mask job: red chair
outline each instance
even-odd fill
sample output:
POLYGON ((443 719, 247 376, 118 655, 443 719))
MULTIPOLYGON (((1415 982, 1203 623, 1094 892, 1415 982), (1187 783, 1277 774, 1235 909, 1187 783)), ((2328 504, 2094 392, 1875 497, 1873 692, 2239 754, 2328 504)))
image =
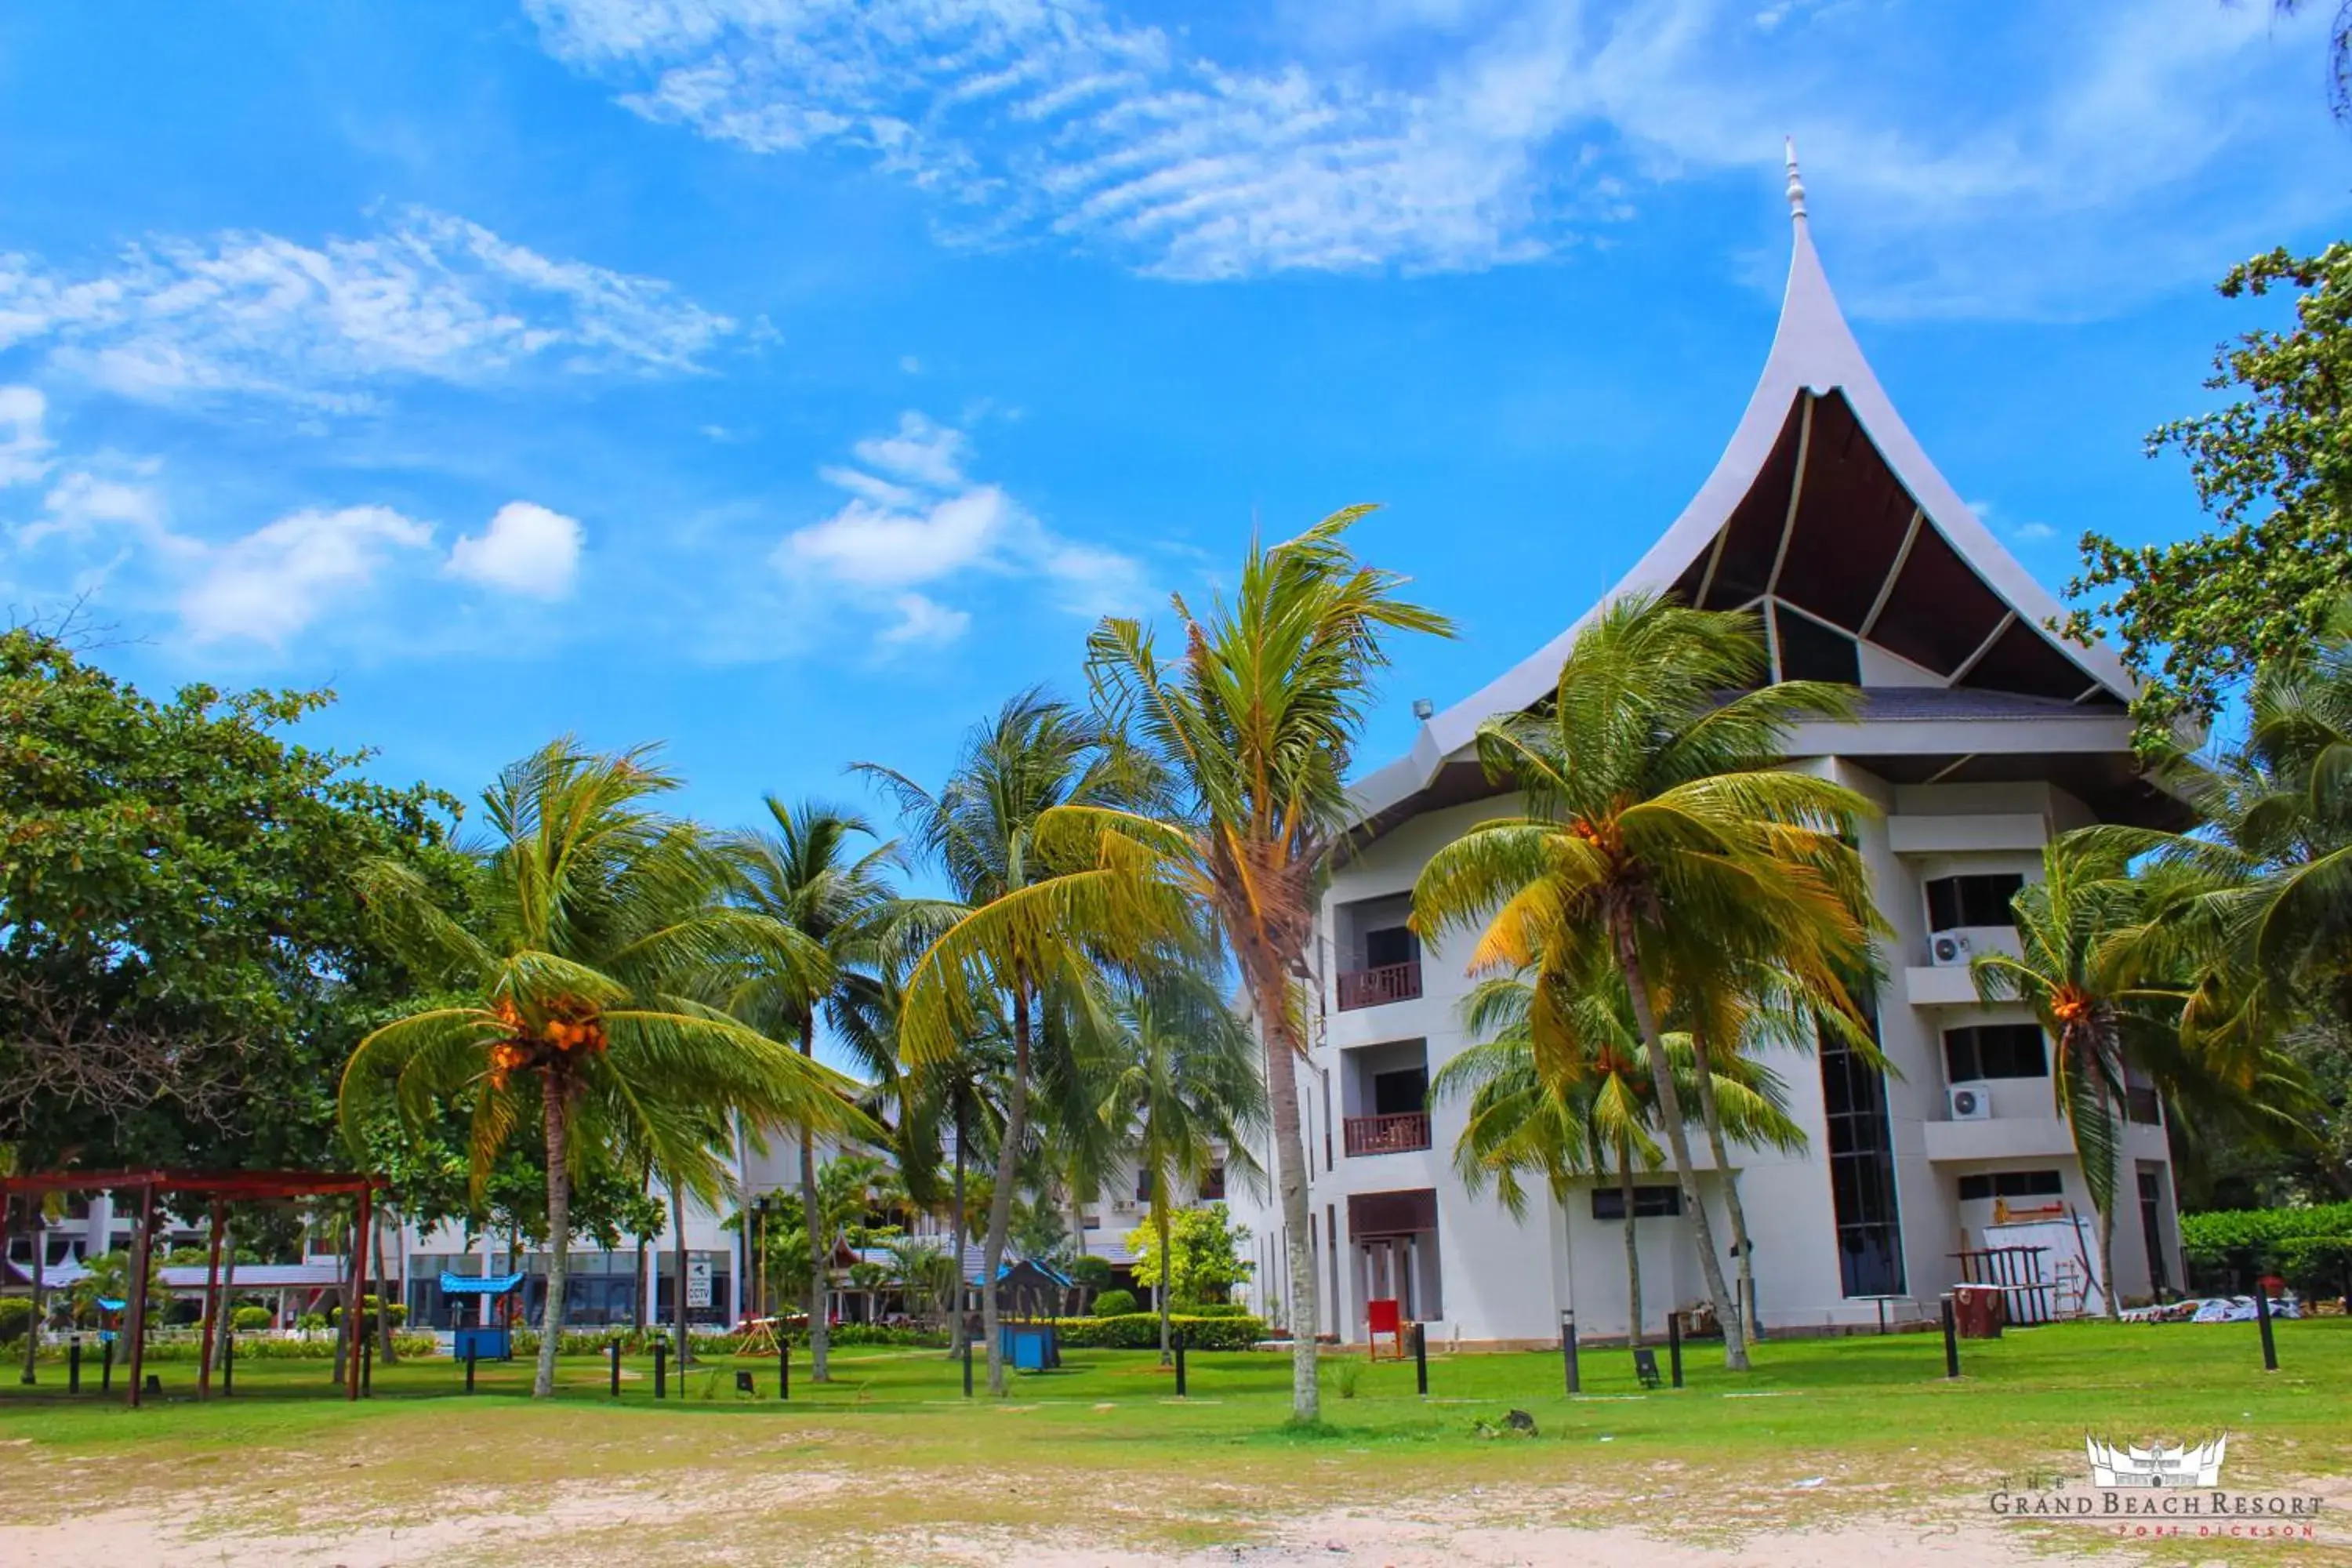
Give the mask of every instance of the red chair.
POLYGON ((1369 1353, 1370 1359, 1377 1359, 1379 1336, 1383 1333, 1391 1335, 1394 1344, 1395 1358, 1401 1360, 1405 1356, 1402 1345, 1402 1323, 1400 1302, 1393 1299, 1375 1299, 1367 1300, 1369 1353))

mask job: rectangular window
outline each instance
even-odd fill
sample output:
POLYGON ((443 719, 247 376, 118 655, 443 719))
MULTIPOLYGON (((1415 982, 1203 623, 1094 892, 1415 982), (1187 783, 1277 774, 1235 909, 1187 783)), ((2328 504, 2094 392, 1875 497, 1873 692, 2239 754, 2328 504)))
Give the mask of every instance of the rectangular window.
MULTIPOLYGON (((1633 1190, 1635 1219, 1678 1216, 1681 1213, 1681 1194, 1678 1184, 1636 1184, 1633 1190)), ((1596 1186, 1591 1191, 1591 1213, 1596 1221, 1621 1222, 1624 1217, 1623 1192, 1617 1186, 1596 1186)))
POLYGON ((1223 1201, 1226 1195, 1225 1171, 1223 1165, 1211 1166, 1202 1177, 1198 1195, 1201 1201, 1207 1202, 1223 1201))
POLYGON ((2023 877, 2014 874, 1972 874, 1933 879, 1926 884, 1930 931, 1947 931, 1965 927, 1996 927, 2014 924, 2011 900, 2023 888, 2023 877))
POLYGON ((2036 1079, 2049 1076, 2044 1036, 2038 1024, 2015 1024, 1970 1026, 1946 1030, 1943 1038, 1948 1083, 1959 1084, 1996 1079, 2036 1079))
MULTIPOLYGON (((1844 1296, 1901 1295, 1906 1288, 1899 1217, 1895 1197, 1891 1133, 1883 1073, 1845 1047, 1831 1029, 1818 1028, 1831 1183, 1844 1296)), ((1875 1012, 1869 1017, 1873 1037, 1877 1037, 1875 1012)))
POLYGON ((1139 1204, 1150 1201, 1152 1194, 1152 1173, 1147 1168, 1139 1168, 1136 1176, 1134 1197, 1139 1204))
POLYGON ((1425 1110, 1427 1102, 1428 1075, 1426 1068, 1413 1068, 1374 1074, 1372 1081, 1375 1115, 1384 1116, 1406 1114, 1425 1110))
POLYGON ((1962 1202, 2006 1199, 2043 1198, 2063 1196, 2063 1174, 2056 1170, 1990 1173, 1962 1175, 1958 1182, 1958 1197, 1962 1202))
POLYGON ((1412 963, 1419 957, 1418 941, 1410 929, 1402 925, 1367 931, 1363 939, 1366 969, 1379 969, 1412 963))

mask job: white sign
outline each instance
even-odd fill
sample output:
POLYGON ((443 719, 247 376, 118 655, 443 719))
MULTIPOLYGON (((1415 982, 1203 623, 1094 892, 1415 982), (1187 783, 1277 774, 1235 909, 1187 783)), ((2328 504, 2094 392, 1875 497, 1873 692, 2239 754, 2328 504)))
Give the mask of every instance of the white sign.
POLYGON ((687 1279, 687 1303, 689 1308, 709 1308, 712 1303, 712 1265, 708 1258, 688 1258, 687 1279))

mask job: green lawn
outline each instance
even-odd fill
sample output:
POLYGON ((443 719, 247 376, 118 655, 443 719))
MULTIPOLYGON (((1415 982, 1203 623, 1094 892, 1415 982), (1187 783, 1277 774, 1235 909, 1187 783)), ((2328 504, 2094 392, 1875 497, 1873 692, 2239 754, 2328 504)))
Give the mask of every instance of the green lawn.
MULTIPOLYGON (((45 1363, 38 1390, 0 1383, 0 1443, 26 1444, 37 1464, 89 1465, 142 1498, 198 1485, 208 1528, 296 1527, 326 1509, 390 1518, 446 1505, 453 1487, 506 1494, 563 1482, 604 1487, 749 1485, 788 1466, 856 1483, 822 1513, 841 1551, 928 1520, 940 1528, 1015 1530, 1065 1525, 1082 1497, 1121 1535, 1164 1543, 1246 1539, 1270 1517, 1373 1492, 1431 1496, 1465 1486, 1656 1489, 1662 1471, 1758 1519, 1869 1506, 1954 1506, 2006 1476, 2082 1474, 2081 1437, 2231 1435, 2230 1486, 2285 1487, 2352 1473, 2352 1321, 2279 1323, 2280 1373, 2263 1373, 2252 1325, 2060 1326, 1963 1345, 1964 1378, 1944 1380, 1940 1338, 1919 1334, 1769 1342, 1748 1375, 1723 1373, 1716 1345, 1687 1346, 1685 1389, 1641 1391, 1623 1351, 1585 1352, 1581 1397, 1566 1397, 1558 1354, 1433 1356, 1429 1399, 1415 1395, 1412 1363, 1326 1358, 1326 1431, 1287 1430, 1287 1358, 1265 1352, 1192 1355, 1187 1401, 1150 1352, 1069 1352, 1059 1373, 1017 1375, 1008 1401, 961 1398, 960 1369, 934 1350, 837 1352, 833 1383, 814 1385, 796 1355, 792 1402, 775 1399, 775 1361, 717 1363, 670 1379, 669 1400, 654 1402, 649 1358, 629 1360, 621 1399, 609 1398, 603 1358, 567 1360, 552 1405, 528 1400, 529 1365, 482 1363, 474 1397, 462 1394, 462 1370, 438 1359, 376 1370, 373 1400, 346 1405, 320 1362, 242 1361, 235 1400, 194 1403, 188 1363, 157 1363, 166 1397, 141 1411, 62 1395, 63 1367, 45 1363), (1514 1407, 1536 1418, 1534 1438, 1481 1435, 1514 1407), (755 1396, 735 1392, 737 1369, 754 1373, 755 1396)), ((28 1523, 58 1500, 41 1488, 11 1488, 0 1517, 28 1523)))

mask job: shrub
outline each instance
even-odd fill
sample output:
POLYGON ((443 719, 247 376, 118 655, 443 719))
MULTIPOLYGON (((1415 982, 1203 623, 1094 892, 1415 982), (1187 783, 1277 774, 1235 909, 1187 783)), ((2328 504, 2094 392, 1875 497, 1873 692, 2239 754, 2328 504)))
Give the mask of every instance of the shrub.
POLYGON ((31 1313, 31 1301, 22 1298, 0 1298, 0 1344, 12 1343, 25 1336, 31 1313))
POLYGON ((1066 1271, 1073 1284, 1086 1290, 1098 1291, 1108 1287, 1113 1269, 1108 1258, 1087 1254, 1072 1259, 1066 1271))
POLYGON ((2180 1216, 2182 1250, 2192 1265, 2217 1274, 2229 1270, 2228 1286, 2239 1288, 2233 1271, 2242 1258, 2262 1268, 2281 1272, 2300 1291, 2333 1295, 2345 1289, 2347 1268, 2352 1265, 2352 1202, 2308 1207, 2207 1212, 2180 1216))
POLYGON ((1139 1310, 1139 1302, 1134 1293, 1126 1289, 1114 1289, 1102 1291, 1093 1302, 1092 1316, 1098 1318, 1111 1318, 1135 1314, 1139 1310))
POLYGON ((276 1319, 270 1309, 249 1305, 235 1308, 230 1320, 232 1329, 238 1331, 247 1331, 270 1329, 276 1319))
POLYGON ((1219 1302, 1188 1303, 1181 1309, 1191 1316, 1205 1318, 1242 1317, 1249 1315, 1247 1308, 1238 1303, 1219 1302))
MULTIPOLYGON (((238 1340, 235 1352, 238 1359, 331 1361, 339 1341, 332 1335, 309 1339, 271 1337, 238 1340)), ((144 1353, 147 1362, 195 1362, 202 1349, 200 1335, 176 1335, 171 1338, 151 1341, 144 1353)), ((396 1353, 410 1360, 429 1357, 437 1352, 437 1341, 426 1334, 395 1334, 394 1342, 396 1353)))
POLYGON ((297 1321, 297 1328, 307 1334, 324 1330, 330 1325, 325 1314, 314 1311, 300 1314, 297 1321))
MULTIPOLYGON (((1159 1343, 1159 1318, 1153 1313, 1139 1312, 1123 1315, 1057 1320, 1063 1344, 1075 1349, 1156 1349, 1159 1343)), ((1256 1317, 1201 1317, 1189 1314, 1173 1314, 1171 1321, 1171 1330, 1182 1332, 1189 1349, 1207 1351, 1248 1350, 1266 1336, 1266 1324, 1256 1317)))

